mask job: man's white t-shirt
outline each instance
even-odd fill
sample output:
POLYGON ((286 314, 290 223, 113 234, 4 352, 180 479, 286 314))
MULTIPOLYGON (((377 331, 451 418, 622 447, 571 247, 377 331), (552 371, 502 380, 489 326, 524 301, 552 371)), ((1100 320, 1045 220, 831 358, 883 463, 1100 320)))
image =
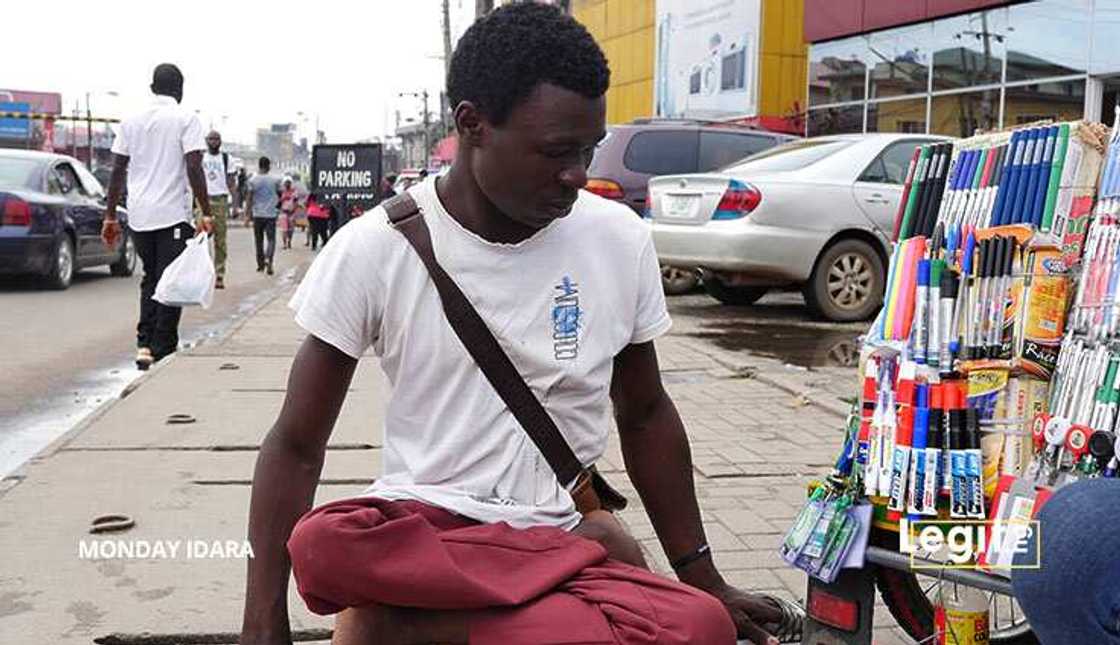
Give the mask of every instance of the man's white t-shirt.
POLYGON ((229 196, 229 188, 227 182, 228 176, 234 174, 235 170, 224 161, 229 157, 225 153, 211 154, 208 149, 202 156, 202 165, 207 184, 207 191, 209 196, 229 196))
MULTIPOLYGON (((393 387, 384 424, 383 475, 365 492, 391 500, 419 500, 486 523, 505 521, 516 527, 551 525, 571 528, 580 520, 571 498, 540 453, 465 350, 446 319, 436 291, 422 262, 380 207, 344 226, 318 256, 290 303, 298 323, 311 334, 357 359, 371 346, 393 387)), ((593 463, 605 450, 611 414, 609 391, 614 357, 628 345, 647 342, 667 331, 671 325, 661 285, 659 268, 648 225, 624 206, 582 191, 571 213, 518 244, 493 244, 470 232, 448 214, 436 195, 434 178, 410 189, 430 227, 436 258, 470 300, 584 464, 593 463)))
POLYGON ((170 97, 157 95, 147 109, 121 122, 111 152, 129 157, 128 176, 128 222, 131 229, 139 231, 151 231, 170 227, 190 220, 192 199, 187 177, 185 157, 187 153, 206 149, 202 127, 197 115, 183 107, 170 97))

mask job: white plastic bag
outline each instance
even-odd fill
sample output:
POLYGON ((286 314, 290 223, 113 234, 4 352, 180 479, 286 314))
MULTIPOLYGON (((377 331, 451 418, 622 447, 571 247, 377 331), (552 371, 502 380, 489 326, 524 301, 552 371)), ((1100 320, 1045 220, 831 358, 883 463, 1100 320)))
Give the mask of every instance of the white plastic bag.
POLYGON ((184 250, 164 271, 156 287, 153 298, 164 305, 181 307, 199 305, 206 310, 211 304, 214 290, 215 272, 208 245, 208 234, 204 233, 188 241, 184 250))

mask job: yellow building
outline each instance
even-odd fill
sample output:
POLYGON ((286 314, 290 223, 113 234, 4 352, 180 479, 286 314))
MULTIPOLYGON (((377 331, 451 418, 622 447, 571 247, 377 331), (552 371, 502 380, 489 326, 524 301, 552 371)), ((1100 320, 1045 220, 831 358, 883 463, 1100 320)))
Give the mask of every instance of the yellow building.
MULTIPOLYGON (((608 95, 608 122, 613 123, 627 122, 635 118, 650 116, 654 113, 656 25, 656 0, 572 0, 572 14, 588 28, 604 51, 611 65, 612 83, 608 95)), ((758 65, 758 104, 756 114, 749 114, 745 107, 743 119, 771 129, 800 133, 804 132, 803 112, 806 106, 807 80, 807 48, 803 40, 804 0, 761 0, 761 33, 758 65)))

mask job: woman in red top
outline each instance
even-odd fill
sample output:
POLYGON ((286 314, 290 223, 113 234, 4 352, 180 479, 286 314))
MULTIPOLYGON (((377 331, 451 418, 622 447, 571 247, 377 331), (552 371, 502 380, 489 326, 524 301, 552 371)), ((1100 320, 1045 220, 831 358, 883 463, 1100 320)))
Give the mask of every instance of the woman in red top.
POLYGON ((311 247, 313 251, 318 249, 318 242, 321 237, 323 245, 325 245, 329 237, 328 231, 329 227, 330 211, 330 206, 325 204, 320 204, 314 195, 308 197, 306 210, 310 228, 311 242, 311 247))

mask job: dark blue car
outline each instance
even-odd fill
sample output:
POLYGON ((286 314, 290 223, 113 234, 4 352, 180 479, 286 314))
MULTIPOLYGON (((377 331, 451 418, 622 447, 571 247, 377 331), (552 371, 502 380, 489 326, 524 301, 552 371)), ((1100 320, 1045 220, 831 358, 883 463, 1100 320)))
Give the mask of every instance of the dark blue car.
POLYGON ((127 215, 122 208, 118 210, 124 233, 116 246, 108 247, 100 238, 105 209, 105 191, 100 182, 79 162, 70 156, 34 151, 0 149, 0 274, 25 274, 41 276, 51 288, 66 289, 77 270, 107 264, 114 276, 131 276, 137 264, 136 249, 127 228, 127 215))

